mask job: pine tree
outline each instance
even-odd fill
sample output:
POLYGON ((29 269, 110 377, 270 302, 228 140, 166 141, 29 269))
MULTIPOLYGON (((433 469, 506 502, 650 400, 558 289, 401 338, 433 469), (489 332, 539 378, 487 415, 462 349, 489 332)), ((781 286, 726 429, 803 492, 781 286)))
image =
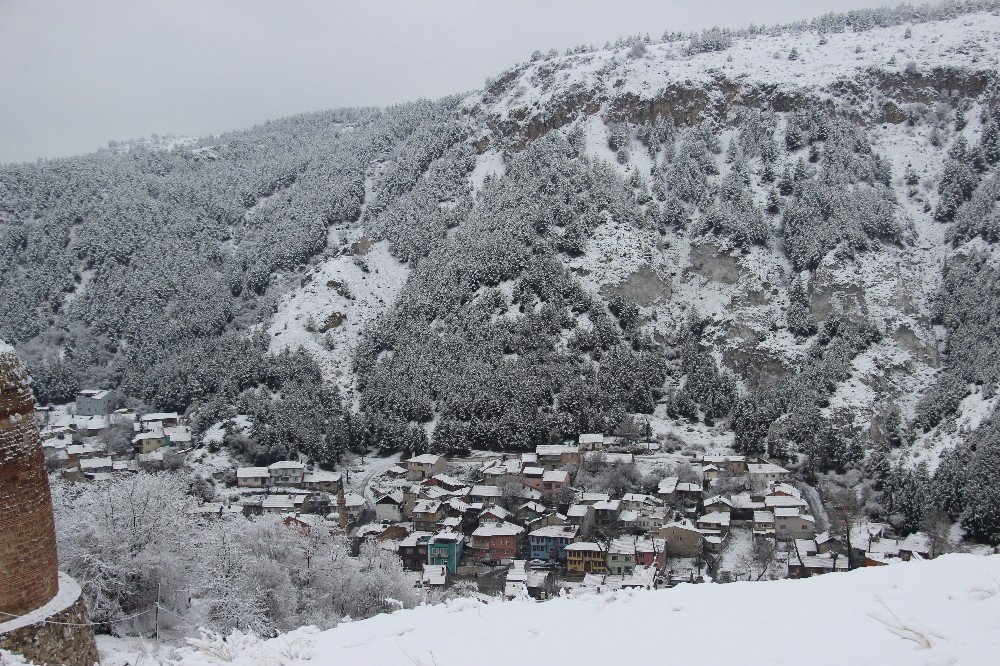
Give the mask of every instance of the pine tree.
POLYGON ((809 309, 809 300, 801 276, 796 276, 791 285, 788 293, 789 305, 786 317, 789 330, 799 336, 808 337, 816 333, 817 329, 817 324, 809 309))
POLYGON ((988 449, 980 452, 968 472, 968 481, 964 490, 964 499, 965 507, 961 515, 961 525, 966 531, 968 537, 981 540, 994 545, 1000 544, 1000 486, 997 482, 996 475, 1000 465, 1000 447, 995 444, 988 449))
POLYGON ((965 504, 965 489, 969 479, 969 472, 972 455, 966 446, 960 445, 944 452, 932 480, 932 496, 934 505, 944 511, 954 520, 959 519, 964 512, 965 504))
POLYGON ((979 182, 979 176, 974 167, 975 156, 976 151, 970 150, 964 137, 960 137, 949 151, 940 183, 938 188, 940 200, 935 215, 938 220, 947 221, 953 218, 961 205, 971 197, 979 182))

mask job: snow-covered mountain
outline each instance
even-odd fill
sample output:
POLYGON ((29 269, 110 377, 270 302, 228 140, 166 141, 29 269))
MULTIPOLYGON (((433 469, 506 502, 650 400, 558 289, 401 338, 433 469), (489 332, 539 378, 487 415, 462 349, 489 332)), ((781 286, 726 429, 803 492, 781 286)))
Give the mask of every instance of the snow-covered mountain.
POLYGON ((405 664, 446 664, 573 663, 581 666, 614 663, 686 663, 710 658, 725 663, 766 664, 796 664, 805 659, 814 664, 991 664, 999 647, 995 617, 1000 613, 1000 558, 950 554, 935 560, 855 571, 847 574, 765 584, 689 585, 658 591, 631 590, 558 599, 539 604, 529 599, 486 604, 467 598, 344 624, 323 633, 308 627, 266 641, 235 636, 226 641, 210 637, 182 651, 177 666, 274 663, 294 665, 348 663, 375 666, 405 664))

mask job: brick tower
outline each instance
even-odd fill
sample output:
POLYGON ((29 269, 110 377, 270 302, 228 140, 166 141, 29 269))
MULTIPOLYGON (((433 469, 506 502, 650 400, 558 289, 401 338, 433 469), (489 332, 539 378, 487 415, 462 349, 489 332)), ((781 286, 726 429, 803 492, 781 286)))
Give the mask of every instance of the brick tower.
POLYGON ((37 664, 94 664, 98 657, 79 586, 68 576, 59 573, 52 505, 44 458, 34 413, 34 401, 27 374, 18 359, 11 353, 0 351, 0 536, 0 648, 20 653, 37 664))
POLYGON ((44 459, 34 414, 34 401, 24 369, 13 354, 0 353, 0 533, 5 537, 0 542, 0 612, 9 615, 22 615, 44 605, 54 597, 58 590, 58 570, 52 506, 44 459))

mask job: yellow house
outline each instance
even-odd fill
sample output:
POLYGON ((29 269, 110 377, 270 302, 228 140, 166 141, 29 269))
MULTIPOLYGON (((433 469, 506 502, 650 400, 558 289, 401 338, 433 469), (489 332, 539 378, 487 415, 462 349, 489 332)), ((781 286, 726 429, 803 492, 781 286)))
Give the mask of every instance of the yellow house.
POLYGON ((166 445, 166 438, 163 430, 154 429, 154 430, 137 434, 132 441, 136 452, 141 453, 149 453, 161 447, 166 445))
POLYGON ((582 574, 591 573, 607 573, 607 566, 605 548, 600 544, 592 542, 578 542, 569 544, 565 548, 567 559, 567 572, 582 574))

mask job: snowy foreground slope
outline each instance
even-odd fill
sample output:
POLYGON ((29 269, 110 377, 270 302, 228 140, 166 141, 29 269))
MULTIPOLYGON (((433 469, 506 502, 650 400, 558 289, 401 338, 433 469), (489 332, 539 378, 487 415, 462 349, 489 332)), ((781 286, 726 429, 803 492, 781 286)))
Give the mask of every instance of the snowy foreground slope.
POLYGON ((186 649, 178 663, 187 666, 224 663, 341 664, 381 666, 412 664, 431 666, 534 664, 696 663, 708 658, 723 664, 976 664, 996 663, 1000 648, 1000 556, 949 555, 933 560, 803 580, 721 585, 682 585, 671 590, 622 592, 538 603, 527 601, 485 604, 465 599, 345 624, 323 633, 304 628, 262 643, 248 641, 240 651, 186 649))

